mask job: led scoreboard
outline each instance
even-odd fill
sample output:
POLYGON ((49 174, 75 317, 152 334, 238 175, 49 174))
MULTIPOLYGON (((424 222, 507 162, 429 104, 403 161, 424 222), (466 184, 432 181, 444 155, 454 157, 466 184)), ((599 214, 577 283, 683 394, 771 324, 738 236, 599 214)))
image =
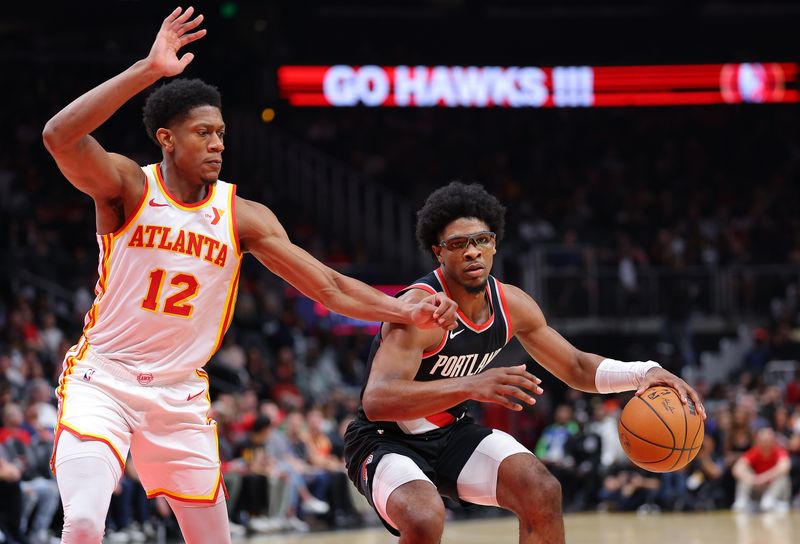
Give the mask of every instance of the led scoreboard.
POLYGON ((507 107, 511 108, 694 105, 756 103, 792 103, 800 101, 798 82, 798 63, 741 63, 737 64, 706 64, 627 66, 568 66, 546 67, 522 66, 379 66, 375 65, 283 66, 278 69, 278 83, 281 96, 294 106, 366 107, 507 107))

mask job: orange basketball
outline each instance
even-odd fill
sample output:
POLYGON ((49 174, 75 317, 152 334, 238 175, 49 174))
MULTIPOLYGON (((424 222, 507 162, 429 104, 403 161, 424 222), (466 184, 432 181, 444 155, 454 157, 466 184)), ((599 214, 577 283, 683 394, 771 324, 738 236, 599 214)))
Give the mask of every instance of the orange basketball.
POLYGON ((684 468, 697 454, 704 440, 704 422, 691 399, 687 405, 682 403, 678 394, 674 389, 664 386, 650 387, 640 396, 635 396, 627 403, 620 416, 618 427, 619 439, 626 454, 633 463, 640 467, 653 472, 671 472, 684 468))

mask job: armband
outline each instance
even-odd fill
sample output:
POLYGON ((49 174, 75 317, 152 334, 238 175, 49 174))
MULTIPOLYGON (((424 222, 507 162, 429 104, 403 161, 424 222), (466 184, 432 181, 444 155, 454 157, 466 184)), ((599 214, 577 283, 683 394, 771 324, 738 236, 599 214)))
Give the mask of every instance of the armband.
POLYGON ((653 361, 644 361, 624 362, 607 358, 602 361, 596 369, 595 384, 599 393, 610 393, 628 391, 638 389, 645 375, 650 369, 662 366, 653 361))

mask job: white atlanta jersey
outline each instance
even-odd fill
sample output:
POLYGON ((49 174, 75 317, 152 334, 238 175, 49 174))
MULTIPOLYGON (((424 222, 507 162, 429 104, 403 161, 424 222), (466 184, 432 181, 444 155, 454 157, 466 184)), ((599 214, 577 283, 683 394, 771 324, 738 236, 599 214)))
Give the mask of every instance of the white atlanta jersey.
POLYGON ((142 168, 146 176, 146 188, 137 209, 120 229, 113 233, 97 236, 100 252, 95 302, 85 318, 84 336, 93 351, 106 359, 122 365, 145 380, 175 378, 202 367, 216 351, 230 323, 237 292, 241 255, 235 221, 235 185, 220 181, 210 186, 206 199, 191 205, 182 203, 170 194, 163 181, 159 165, 153 164, 142 168))

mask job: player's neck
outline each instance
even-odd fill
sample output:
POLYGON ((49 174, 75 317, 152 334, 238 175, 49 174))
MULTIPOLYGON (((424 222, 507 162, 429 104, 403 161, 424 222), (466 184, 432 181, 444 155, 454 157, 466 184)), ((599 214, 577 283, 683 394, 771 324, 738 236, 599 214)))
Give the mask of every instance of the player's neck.
POLYGON ((457 303, 459 311, 474 323, 482 323, 489 319, 491 312, 491 308, 488 300, 486 287, 478 292, 472 292, 456 282, 450 281, 446 281, 449 292, 449 296, 457 303))
POLYGON ((164 184, 172 197, 185 204, 192 204, 202 201, 207 195, 210 188, 202 182, 192 181, 183 176, 175 165, 165 160, 160 163, 161 174, 164 184))

